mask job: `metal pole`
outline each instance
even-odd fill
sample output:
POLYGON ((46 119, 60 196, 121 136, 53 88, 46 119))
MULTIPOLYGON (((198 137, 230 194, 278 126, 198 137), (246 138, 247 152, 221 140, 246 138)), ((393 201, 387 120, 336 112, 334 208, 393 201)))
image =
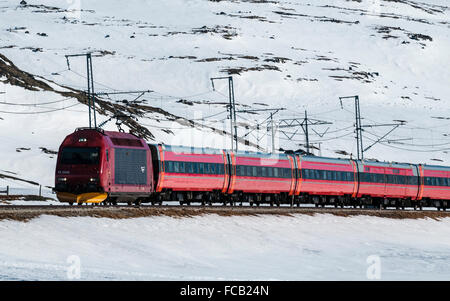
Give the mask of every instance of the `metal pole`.
POLYGON ((86 57, 87 69, 87 82, 88 88, 87 95, 88 99, 89 113, 89 128, 92 128, 91 121, 91 96, 90 87, 91 89, 90 82, 90 78, 89 65, 90 67, 89 60, 89 56, 87 53, 86 57))
POLYGON ((92 102, 91 100, 92 105, 94 120, 94 128, 96 128, 97 127, 96 120, 95 100, 94 84, 93 75, 92 58, 90 53, 88 53, 89 61, 90 73, 91 73, 90 77, 91 81, 91 94, 92 102))
POLYGON ((271 111, 270 115, 271 123, 271 129, 272 145, 272 153, 276 152, 275 151, 275 146, 274 129, 273 114, 271 111))
POLYGON ((232 98, 233 117, 234 127, 234 133, 235 147, 235 151, 238 151, 238 136, 237 129, 236 114, 235 103, 234 88, 233 79, 231 75, 229 78, 229 87, 232 98))
POLYGON ((9 196, 9 186, 8 184, 6 191, 6 195, 9 196))
POLYGON ((233 108, 232 97, 232 93, 230 83, 230 78, 232 77, 229 77, 229 100, 230 118, 230 123, 231 141, 231 150, 234 150, 234 142, 233 123, 233 108))
POLYGON ((361 120, 360 109, 359 96, 355 96, 355 105, 356 121, 357 141, 357 147, 358 155, 358 159, 363 160, 363 152, 364 154, 362 139, 362 129, 361 120))
POLYGON ((307 152, 308 156, 310 153, 309 138, 308 125, 308 121, 307 112, 305 109, 305 130, 306 142, 307 152))

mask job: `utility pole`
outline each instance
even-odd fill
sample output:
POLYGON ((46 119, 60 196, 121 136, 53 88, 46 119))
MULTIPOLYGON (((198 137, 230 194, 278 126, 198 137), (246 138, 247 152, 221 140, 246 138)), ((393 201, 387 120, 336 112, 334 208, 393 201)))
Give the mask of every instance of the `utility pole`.
POLYGON ((344 99, 353 98, 355 102, 355 126, 357 145, 357 157, 358 161, 363 159, 363 155, 364 149, 363 151, 362 134, 361 120, 360 111, 359 96, 357 95, 355 96, 351 96, 339 97, 341 106, 342 109, 343 107, 342 100, 344 99))
MULTIPOLYGON (((285 110, 285 108, 274 108, 272 109, 258 109, 240 110, 236 112, 241 113, 252 113, 268 111, 270 112, 270 116, 261 123, 261 124, 267 121, 268 121, 267 130, 267 136, 270 129, 271 131, 271 137, 272 153, 276 152, 275 151, 275 131, 274 133, 275 127, 273 116, 281 110, 285 110)), ((253 130, 246 133, 242 138, 244 138, 250 134, 255 128, 253 128, 253 130)), ((259 134, 259 128, 260 124, 258 122, 256 128, 259 134)), ((257 146, 259 141, 258 136, 257 138, 257 146)))
POLYGON ((383 139, 400 126, 405 124, 405 121, 400 121, 399 123, 391 124, 384 124, 366 125, 362 125, 361 118, 359 96, 355 95, 356 96, 351 96, 339 97, 341 106, 342 109, 343 107, 342 99, 354 98, 355 102, 355 126, 357 145, 357 160, 364 160, 364 153, 376 144, 382 141, 383 139), (364 149, 363 146, 363 138, 362 134, 363 128, 368 127, 379 127, 381 126, 393 126, 393 128, 380 138, 370 145, 364 149))
MULTIPOLYGON (((311 126, 324 125, 328 125, 333 123, 316 119, 308 118, 307 112, 305 109, 305 115, 304 119, 295 118, 289 119, 284 119, 280 120, 279 129, 288 128, 297 128, 294 132, 289 134, 282 130, 280 132, 282 133, 290 140, 297 134, 300 128, 303 130, 305 136, 306 144, 306 150, 307 154, 310 154, 311 144, 309 140, 309 127, 311 126)), ((318 134, 313 128, 312 130, 317 134, 318 134)))
POLYGON ((238 136, 237 131, 236 116, 235 103, 234 88, 232 75, 227 77, 218 77, 210 78, 212 85, 214 91, 215 89, 214 84, 214 80, 219 80, 226 79, 228 80, 229 96, 229 103, 228 107, 230 108, 230 119, 231 141, 231 149, 237 151, 238 149, 238 136))
POLYGON ((81 54, 65 55, 67 62, 68 69, 70 70, 69 57, 73 57, 84 56, 86 57, 87 77, 87 88, 88 86, 87 93, 89 109, 89 128, 92 128, 92 119, 91 115, 93 115, 93 122, 94 128, 97 128, 96 118, 95 101, 94 84, 93 75, 92 60, 92 56, 90 52, 89 53, 81 54), (93 113, 91 113, 91 110, 93 110, 93 113))

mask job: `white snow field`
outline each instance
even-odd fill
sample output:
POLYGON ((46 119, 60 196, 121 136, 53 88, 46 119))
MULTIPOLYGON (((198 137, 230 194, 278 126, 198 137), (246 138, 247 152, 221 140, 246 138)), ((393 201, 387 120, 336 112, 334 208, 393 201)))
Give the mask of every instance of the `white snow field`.
MULTIPOLYGON (((366 152, 366 157, 381 160, 434 164, 450 164, 448 131, 450 83, 450 11, 448 0, 395 1, 379 0, 345 1, 329 0, 274 0, 268 1, 234 0, 212 1, 207 0, 133 1, 105 0, 29 0, 25 7, 15 0, 0 0, 0 53, 20 69, 33 75, 59 92, 69 90, 65 87, 86 90, 85 58, 71 58, 69 71, 64 55, 92 52, 96 92, 143 90, 155 91, 139 98, 146 105, 162 109, 171 114, 219 129, 229 130, 226 108, 228 90, 225 81, 215 83, 216 91, 212 89, 210 77, 233 75, 238 109, 286 108, 275 115, 275 125, 283 118, 302 118, 306 109, 310 117, 334 123, 310 129, 310 141, 321 148, 314 153, 332 157, 356 155, 356 146, 353 130, 354 116, 352 99, 344 100, 341 108, 338 96, 360 95, 363 124, 393 123, 404 119, 405 124, 366 152)), ((76 100, 38 87, 24 87, 0 72, 0 101, 0 173, 12 175, 47 186, 53 186, 56 156, 41 149, 56 151, 63 138, 77 127, 88 125, 87 107, 76 100)), ((148 142, 215 147, 229 147, 229 137, 199 126, 194 127, 157 112, 145 112, 137 121, 154 135, 148 142)), ((243 136, 259 122, 261 130, 245 136, 253 143, 262 138, 258 144, 265 150, 271 150, 271 137, 266 135, 268 111, 256 114, 238 113, 238 136, 243 136)), ((304 148, 305 139, 302 133, 291 136, 299 128, 287 128, 287 137, 276 130, 276 146, 286 149, 304 148)), ((364 147, 368 146, 388 132, 392 127, 365 128, 364 147)), ((138 94, 103 96, 104 101, 116 103, 125 99, 131 102, 138 94)), ((16 183, 29 185, 0 177, 0 188, 16 183)), ((113 119, 105 125, 105 129, 117 130, 113 119)), ((99 123, 108 119, 112 113, 96 116, 99 123)), ((256 150, 253 146, 240 145, 240 149, 256 150)))
POLYGON ((291 217, 271 216, 220 217, 215 215, 208 215, 192 218, 157 217, 115 220, 103 218, 63 218, 51 216, 43 216, 26 223, 9 221, 0 221, 0 280, 267 280, 450 280, 450 219, 446 218, 439 221, 429 219, 399 220, 364 216, 350 217, 339 217, 323 214, 313 216, 297 215, 291 217))

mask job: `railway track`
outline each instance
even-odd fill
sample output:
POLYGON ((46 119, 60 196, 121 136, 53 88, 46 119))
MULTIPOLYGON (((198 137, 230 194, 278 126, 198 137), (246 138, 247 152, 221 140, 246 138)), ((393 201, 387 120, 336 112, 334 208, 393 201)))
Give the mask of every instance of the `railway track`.
POLYGON ((414 219, 421 218, 429 218, 438 219, 450 217, 450 212, 440 211, 431 208, 420 211, 415 211, 411 209, 406 210, 361 208, 335 208, 327 207, 323 208, 307 207, 292 207, 288 206, 272 207, 228 206, 191 206, 169 205, 113 206, 94 206, 90 205, 78 206, 56 205, 0 205, 0 220, 8 219, 22 221, 26 221, 44 215, 51 215, 63 217, 98 217, 119 219, 122 218, 131 218, 155 216, 190 217, 211 214, 216 214, 222 216, 243 216, 274 215, 287 216, 301 214, 305 215, 328 214, 344 217, 362 215, 401 219, 410 218, 414 219))

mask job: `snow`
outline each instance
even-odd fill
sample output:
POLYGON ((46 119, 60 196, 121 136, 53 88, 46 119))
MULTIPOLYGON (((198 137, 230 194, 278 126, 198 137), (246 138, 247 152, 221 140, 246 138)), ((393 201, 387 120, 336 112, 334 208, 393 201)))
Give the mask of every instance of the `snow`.
MULTIPOLYGON (((228 75, 222 72, 225 68, 275 66, 280 70, 249 71, 233 76, 238 109, 278 107, 287 108, 275 115, 276 119, 302 117, 306 108, 310 117, 330 121, 335 124, 315 127, 317 135, 311 130, 310 142, 323 142, 316 154, 336 157, 337 149, 356 154, 356 146, 351 127, 354 123, 353 102, 347 99, 340 108, 338 96, 360 95, 363 124, 391 123, 399 119, 408 121, 406 125, 395 130, 383 144, 376 144, 365 155, 380 160, 449 165, 447 126, 448 110, 450 49, 449 28, 450 11, 447 1, 433 0, 417 2, 416 8, 406 2, 368 1, 299 0, 260 4, 249 1, 221 1, 193 0, 153 1, 133 0, 124 5, 117 1, 100 1, 30 0, 27 4, 59 7, 61 11, 42 12, 49 8, 21 7, 14 1, 0 1, 0 32, 0 52, 23 70, 39 76, 57 90, 66 92, 66 86, 84 90, 86 85, 84 58, 71 58, 69 71, 64 55, 94 51, 94 55, 104 51, 110 52, 93 58, 96 91, 153 90, 151 94, 143 95, 149 105, 162 108, 170 113, 223 129, 230 130, 225 105, 196 103, 192 106, 176 103, 181 98, 193 101, 227 102, 227 82, 216 82, 216 91, 212 91, 210 77, 228 75), (348 67, 353 67, 352 72, 369 72, 368 80, 340 79, 331 76, 353 76, 348 67), (432 41, 411 39, 409 34, 423 34, 431 37, 432 41), (381 26, 391 27, 390 38, 383 38, 386 34, 377 31, 381 26), (203 26, 219 29, 215 32, 198 33, 203 26), (197 62, 207 58, 219 58, 219 61, 197 62), (272 62, 275 57, 288 58, 283 62, 272 62), (202 116, 218 115, 201 122, 202 116), (335 23, 328 20, 340 20, 354 23, 335 23), (227 32, 232 35, 230 40, 222 36, 227 32), (32 52, 29 48, 39 48, 43 51, 32 52)), ((75 128, 87 125, 87 107, 80 104, 72 109, 67 107, 78 102, 74 99, 46 106, 38 104, 62 99, 59 94, 41 91, 31 91, 0 82, 0 110, 26 113, 44 111, 49 108, 67 108, 61 111, 43 114, 21 115, 0 112, 0 126, 9 130, 0 135, 0 152, 4 159, 1 168, 14 171, 24 178, 37 181, 46 186, 53 186, 55 157, 41 152, 39 147, 57 150, 63 138, 75 128), (9 106, 1 102, 36 103, 36 107, 9 106), (30 147, 31 151, 15 152, 17 147, 30 147)), ((189 127, 166 119, 163 115, 150 113, 138 120, 156 136, 153 142, 214 147, 229 147, 229 138, 205 129, 189 127), (174 134, 163 132, 164 128, 170 128, 174 134)), ((303 134, 298 134, 291 140, 279 132, 276 137, 277 145, 287 149, 297 149, 304 141, 303 134)), ((265 112, 255 115, 240 113, 237 121, 253 126, 269 117, 265 112)), ((366 128, 364 145, 368 146, 391 127, 366 128)), ((261 132, 247 135, 253 143, 266 134, 266 123, 262 123, 261 132)), ((258 145, 271 150, 270 137, 265 136, 258 145)), ((114 96, 111 100, 132 99, 136 95, 114 96)), ((113 121, 104 126, 110 130, 116 129, 113 121)), ((247 132, 243 125, 239 127, 240 136, 247 132)), ((240 145, 241 149, 255 150, 255 147, 240 145)), ((98 116, 99 123, 110 116, 98 116)))
MULTIPOLYGON (((375 145, 366 153, 366 157, 390 161, 450 165, 449 151, 450 39, 450 11, 447 0, 428 0, 400 2, 388 1, 282 0, 261 4, 243 0, 214 2, 205 0, 132 1, 88 0, 28 0, 28 4, 60 7, 61 11, 42 12, 49 8, 21 7, 17 1, 0 0, 0 52, 22 70, 32 74, 58 91, 67 91, 66 87, 85 90, 85 58, 71 58, 69 71, 64 55, 92 51, 95 91, 154 90, 141 98, 149 105, 221 130, 230 130, 224 103, 228 103, 226 82, 216 82, 214 92, 209 78, 228 75, 223 70, 230 68, 254 68, 269 65, 279 70, 248 71, 233 75, 237 109, 286 108, 275 115, 276 122, 283 118, 303 118, 306 109, 310 118, 331 121, 333 125, 310 127, 310 141, 322 144, 316 154, 337 157, 336 150, 357 153, 353 130, 354 110, 352 99, 339 102, 338 96, 360 95, 363 124, 378 124, 404 120, 408 122, 388 136, 389 141, 375 145), (353 72, 370 73, 361 80, 334 76, 354 76, 353 72), (432 41, 411 39, 412 34, 430 35, 432 41), (180 98, 194 102, 192 106, 179 103, 180 98), (389 34, 380 32, 385 26, 390 28, 389 34), (201 33, 202 28, 218 31, 201 33), (337 23, 330 20, 341 20, 352 23, 337 23), (277 56, 288 60, 273 61, 277 56)), ((0 220, 0 280, 67 280, 68 256, 75 255, 81 259, 81 280, 184 280, 255 279, 306 280, 365 280, 371 256, 380 256, 382 280, 449 280, 449 220, 395 220, 361 216, 345 218, 326 215, 282 217, 269 216, 245 217, 222 217, 208 215, 192 218, 157 217, 121 220, 43 216, 26 223, 0 220)), ((56 151, 66 135, 88 123, 87 106, 53 92, 28 90, 2 82, 5 77, 0 79, 0 108, 0 173, 40 183, 43 187, 54 185, 55 155, 44 153, 40 147, 56 151), (53 109, 63 109, 55 112, 41 113, 53 109)), ((155 135, 154 143, 228 148, 230 138, 200 127, 193 128, 156 113, 148 113, 138 121, 155 135)), ((270 151, 271 137, 267 135, 267 112, 256 115, 238 113, 239 136, 246 134, 245 125, 261 124, 261 130, 248 135, 250 141, 270 151)), ((0 177, 0 190, 9 185, 12 191, 25 194, 38 194, 38 186, 0 177)), ((285 149, 298 149, 305 140, 301 133, 290 139, 278 132, 275 143, 285 149)), ((364 147, 388 132, 390 127, 364 128, 364 147)), ((109 101, 132 100, 136 94, 104 98, 109 101)), ((117 130, 113 120, 105 125, 105 130, 117 130)), ((12 201, 11 204, 44 204, 40 202, 12 201)), ((240 149, 256 150, 251 146, 240 145, 240 149)), ((55 198, 45 187, 43 195, 55 198)), ((99 123, 110 117, 97 115, 99 123)))
POLYGON ((26 223, 10 221, 0 221, 0 280, 66 280, 72 263, 68 258, 74 254, 80 263, 80 280, 368 280, 367 274, 373 255, 380 258, 380 280, 447 280, 450 276, 450 219, 446 218, 439 221, 429 219, 399 220, 364 216, 343 217, 321 214, 316 216, 296 215, 291 217, 281 216, 244 216, 223 217, 208 215, 192 218, 152 217, 117 220, 87 217, 65 218, 50 216, 43 216, 26 223))

